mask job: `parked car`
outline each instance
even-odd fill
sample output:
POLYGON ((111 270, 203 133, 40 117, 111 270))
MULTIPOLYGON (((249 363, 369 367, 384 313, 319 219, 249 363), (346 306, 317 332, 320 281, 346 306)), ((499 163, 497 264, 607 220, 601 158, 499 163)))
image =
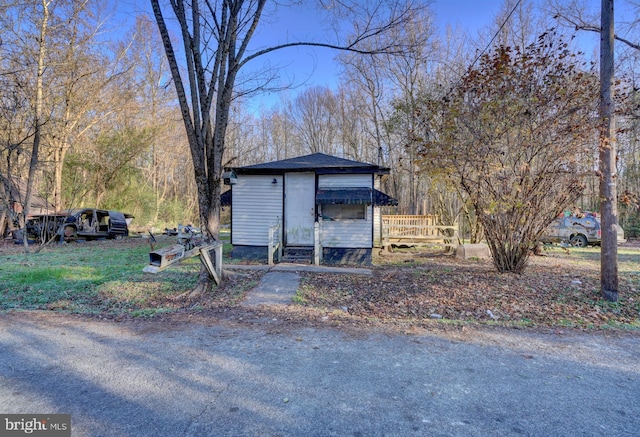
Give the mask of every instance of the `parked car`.
POLYGON ((27 222, 27 234, 46 241, 56 236, 61 241, 79 239, 97 239, 101 238, 120 239, 129 235, 128 226, 134 216, 117 211, 88 208, 71 210, 54 214, 38 215, 32 216, 27 222))
MULTIPOLYGON (((601 242, 601 223, 596 213, 584 213, 579 215, 569 215, 556 218, 546 229, 542 237, 542 243, 562 243, 569 244, 576 247, 585 247, 588 245, 599 245, 601 242)), ((617 239, 619 244, 626 242, 624 235, 624 231, 621 226, 617 225, 618 233, 617 239)))

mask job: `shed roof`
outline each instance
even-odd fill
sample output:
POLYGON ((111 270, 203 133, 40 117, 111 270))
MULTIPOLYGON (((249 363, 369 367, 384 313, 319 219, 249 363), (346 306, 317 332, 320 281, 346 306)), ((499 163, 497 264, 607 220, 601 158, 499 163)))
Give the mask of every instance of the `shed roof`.
POLYGON ((230 189, 221 194, 221 206, 231 206, 232 204, 232 190, 230 189))
MULTIPOLYGON (((0 188, 0 193, 6 197, 7 202, 11 201, 21 203, 23 203, 26 198, 27 185, 27 181, 23 178, 11 176, 3 178, 0 174, 0 184, 4 184, 1 190, 0 188), (10 188, 10 193, 5 193, 6 187, 10 188)), ((38 194, 34 191, 31 198, 30 207, 32 210, 37 209, 53 210, 53 206, 43 197, 38 194)))
POLYGON ((374 189, 373 192, 373 204, 377 206, 398 206, 399 203, 398 200, 378 190, 374 189))
POLYGON ((378 173, 385 174, 389 173, 389 169, 375 165, 337 157, 320 153, 315 153, 309 155, 254 165, 234 168, 234 171, 238 174, 281 174, 285 172, 293 172, 314 171, 318 173, 378 173))

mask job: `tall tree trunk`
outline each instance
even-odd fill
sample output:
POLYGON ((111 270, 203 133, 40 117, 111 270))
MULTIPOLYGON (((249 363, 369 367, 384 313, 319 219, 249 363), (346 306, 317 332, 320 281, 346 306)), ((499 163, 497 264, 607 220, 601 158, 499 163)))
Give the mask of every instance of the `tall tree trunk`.
POLYGON ((56 146, 53 153, 54 169, 54 185, 53 202, 55 210, 58 211, 62 210, 62 205, 63 169, 65 157, 69 147, 66 139, 62 139, 57 147, 56 146))
POLYGON ((26 223, 30 208, 34 181, 39 160, 38 158, 41 135, 43 96, 43 77, 45 69, 46 39, 49 15, 48 0, 42 0, 43 13, 40 30, 38 62, 37 70, 34 118, 34 137, 29 167, 26 192, 23 208, 23 213, 20 220, 21 229, 24 229, 23 238, 24 250, 28 250, 28 238, 26 230, 26 223))
POLYGON ((613 97, 614 87, 613 83, 614 73, 614 0, 602 0, 601 5, 600 65, 600 104, 601 130, 599 146, 600 169, 601 229, 601 295, 605 300, 615 302, 618 297, 617 225, 618 221, 617 210, 616 140, 613 97))

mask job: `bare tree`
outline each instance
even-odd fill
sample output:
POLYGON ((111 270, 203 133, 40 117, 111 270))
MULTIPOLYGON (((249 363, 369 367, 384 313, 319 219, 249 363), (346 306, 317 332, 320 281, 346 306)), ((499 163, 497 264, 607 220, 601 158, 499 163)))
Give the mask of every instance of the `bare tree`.
POLYGON ((315 153, 336 154, 337 126, 337 104, 336 97, 330 89, 322 87, 312 87, 305 90, 294 99, 288 113, 292 119, 296 121, 296 132, 303 150, 307 153, 315 153))
POLYGON ((368 122, 363 124, 368 137, 366 141, 374 150, 376 158, 374 162, 381 166, 390 164, 392 144, 385 126, 389 112, 386 106, 389 100, 385 96, 385 83, 387 79, 385 74, 384 61, 381 57, 341 56, 341 60, 346 67, 348 80, 344 87, 354 87, 361 96, 363 108, 367 111, 359 111, 358 115, 366 117, 368 122))
MULTIPOLYGON (((152 204, 153 210, 149 218, 149 223, 157 223, 160 219, 165 220, 172 200, 192 197, 187 192, 176 195, 175 191, 178 186, 186 187, 190 185, 188 179, 192 172, 189 167, 193 168, 187 154, 188 146, 182 136, 176 139, 176 131, 183 129, 179 113, 173 102, 175 98, 175 91, 171 84, 171 77, 160 38, 155 30, 155 22, 140 14, 137 18, 132 35, 128 35, 124 40, 133 42, 127 52, 127 59, 125 64, 132 67, 124 76, 126 81, 133 90, 127 92, 125 96, 137 104, 132 105, 123 101, 121 105, 131 107, 124 114, 125 120, 117 122, 118 125, 125 123, 140 129, 147 129, 151 139, 148 150, 140 156, 138 166, 145 176, 143 182, 144 188, 152 191, 152 204)), ((177 219, 182 222, 192 222, 188 213, 177 219)))
MULTIPOLYGON (((28 166, 28 143, 32 138, 32 132, 30 128, 32 117, 31 104, 32 96, 27 94, 28 75, 24 71, 19 58, 7 53, 3 50, 0 56, 2 74, 0 74, 0 207, 2 213, 0 220, 0 236, 4 237, 6 229, 15 230, 18 223, 18 214, 24 199, 20 190, 14 189, 19 181, 14 178, 26 173, 28 166)), ((5 49, 7 45, 0 45, 0 49, 5 49)))
MULTIPOLYGON (((272 160, 281 160, 291 157, 290 153, 293 146, 294 139, 293 130, 293 121, 288 118, 285 113, 277 108, 272 108, 266 115, 266 120, 264 120, 265 128, 265 135, 264 142, 268 145, 267 161, 272 160)), ((265 114, 263 114, 263 119, 265 118, 265 114)))
POLYGON ((582 176, 586 171, 580 159, 588 146, 588 140, 595 136, 594 125, 597 84, 595 75, 582 69, 580 57, 568 50, 568 45, 551 34, 545 34, 524 50, 501 46, 482 56, 477 66, 471 67, 456 87, 440 97, 426 100, 420 114, 427 133, 423 154, 433 167, 438 169, 465 192, 483 226, 496 268, 501 272, 522 272, 526 265, 531 249, 537 242, 544 228, 579 195, 582 189, 582 176))
MULTIPOLYGON (((97 0, 48 0, 35 3, 24 2, 4 3, 8 10, 0 19, 3 31, 2 58, 2 73, 5 81, 12 81, 6 95, 17 101, 25 100, 29 104, 28 116, 6 118, 12 132, 8 147, 9 157, 17 150, 30 159, 29 170, 13 167, 10 173, 30 182, 29 198, 34 193, 43 194, 56 210, 63 208, 63 169, 67 152, 82 139, 83 147, 91 141, 85 136, 88 131, 94 133, 98 122, 108 113, 121 106, 113 103, 121 94, 120 90, 106 90, 115 77, 108 68, 116 70, 120 64, 117 55, 110 58, 100 40, 103 20, 97 0), (22 150, 24 141, 16 138, 20 123, 32 145, 31 150, 22 150)), ((19 202, 25 205, 27 215, 31 202, 23 198, 19 202)))
MULTIPOLYGON (((343 150, 342 155, 349 159, 366 162, 378 162, 378 149, 370 134, 372 128, 368 100, 361 89, 346 85, 341 85, 337 93, 337 97, 339 104, 339 108, 336 114, 339 132, 339 144, 343 150)), ((380 161, 379 165, 383 165, 380 161)))
POLYGON ((409 180, 409 214, 416 214, 418 207, 419 188, 418 159, 417 149, 419 144, 418 123, 415 116, 417 109, 417 98, 420 90, 424 88, 430 63, 435 59, 434 53, 434 28, 429 16, 425 15, 404 28, 402 35, 396 35, 400 38, 406 38, 417 43, 412 45, 416 50, 401 57, 394 57, 388 60, 389 70, 389 76, 398 94, 395 99, 395 124, 394 129, 401 132, 401 137, 405 140, 403 146, 408 159, 407 167, 409 180))
MULTIPOLYGON (((585 2, 577 0, 549 0, 548 7, 552 15, 560 24, 578 31, 585 31, 599 34, 603 28, 601 21, 601 17, 597 14, 585 8, 585 2)), ((632 37, 627 36, 627 34, 632 34, 640 20, 640 4, 633 2, 629 2, 630 9, 634 12, 631 20, 626 22, 625 28, 613 33, 613 38, 630 48, 636 50, 640 50, 640 43, 632 37)), ((604 7, 604 3, 600 6, 604 7)))
MULTIPOLYGON (((49 7, 50 1, 46 0, 41 0, 42 13, 39 24, 38 50, 36 78, 34 106, 33 112, 34 116, 33 129, 33 145, 30 159, 27 183, 26 193, 23 206, 23 211, 20 221, 20 227, 24 229, 29 212, 32 195, 35 176, 38 164, 38 158, 40 146, 40 142, 44 120, 43 113, 43 78, 45 73, 46 39, 48 34, 49 16, 49 7)), ((23 232, 23 243, 26 251, 28 249, 28 242, 27 233, 23 232)))
POLYGON ((489 27, 490 35, 496 35, 494 41, 494 45, 499 45, 517 47, 524 49, 527 45, 531 44, 540 33, 553 27, 550 18, 540 9, 538 0, 504 0, 501 9, 495 17, 493 25, 489 27))
MULTIPOLYGON (((366 47, 365 43, 402 25, 412 18, 416 6, 410 1, 364 2, 335 1, 329 4, 331 10, 354 19, 353 32, 341 41, 333 43, 324 41, 298 41, 276 45, 252 52, 248 50, 268 2, 264 0, 169 0, 170 7, 162 6, 159 0, 151 0, 155 18, 160 32, 176 90, 190 147, 198 193, 201 226, 207 239, 217 238, 220 224, 220 202, 222 165, 231 104, 235 95, 250 92, 250 89, 237 89, 237 80, 242 69, 251 61, 274 51, 299 46, 315 46, 355 52, 370 55, 380 53, 401 53, 407 49, 402 42, 388 41, 373 47, 366 47), (185 57, 182 71, 164 14, 170 11, 177 21, 183 50, 185 57)), ((203 274, 197 291, 205 291, 208 280, 203 274)))
POLYGON ((113 83, 131 67, 123 62, 124 56, 129 48, 128 42, 119 47, 115 46, 108 56, 100 46, 101 33, 105 31, 104 17, 100 15, 103 5, 93 0, 59 2, 56 6, 56 29, 52 33, 49 47, 52 54, 47 68, 52 71, 52 82, 49 86, 52 96, 47 102, 51 116, 48 140, 51 164, 53 168, 53 204, 58 211, 64 207, 63 192, 63 170, 67 155, 74 145, 81 142, 86 144, 91 140, 87 137, 101 121, 133 100, 127 88, 120 86, 114 91, 113 83))

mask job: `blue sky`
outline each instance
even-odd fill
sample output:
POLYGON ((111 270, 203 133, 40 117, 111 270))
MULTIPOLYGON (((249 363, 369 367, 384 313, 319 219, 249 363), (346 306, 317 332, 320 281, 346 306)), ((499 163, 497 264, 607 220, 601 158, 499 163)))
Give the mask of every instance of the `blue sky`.
MULTIPOLYGON (((306 47, 288 49, 270 58, 271 62, 282 67, 281 74, 284 81, 288 80, 305 84, 302 86, 321 86, 334 87, 339 83, 340 67, 332 60, 337 54, 334 50, 306 47)), ((436 24, 443 33, 448 25, 467 32, 471 35, 475 35, 478 30, 490 24, 501 6, 503 0, 435 0, 431 7, 434 12, 436 24)), ((322 35, 326 30, 326 25, 321 22, 321 17, 310 16, 299 10, 285 13, 279 22, 267 23, 275 28, 286 23, 287 33, 285 38, 303 40, 322 40, 322 35)), ((267 94, 253 100, 255 110, 262 104, 269 106, 280 98, 276 95, 267 94)), ((277 32, 280 38, 282 38, 282 32, 277 32)), ((274 43, 284 41, 280 39, 274 43)))
MULTIPOLYGON (((447 25, 458 26, 472 34, 479 28, 488 24, 500 7, 502 0, 434 0, 432 7, 435 13, 437 24, 443 31, 447 25)), ((280 42, 287 38, 291 40, 298 39, 321 39, 327 26, 321 22, 321 17, 306 13, 304 5, 289 12, 284 10, 277 15, 282 18, 273 18, 272 22, 262 23, 275 28, 273 34, 277 33, 280 42), (287 29, 286 33, 281 32, 283 27, 287 29)), ((314 82, 321 83, 325 80, 327 84, 335 82, 331 76, 335 76, 336 71, 331 64, 335 53, 329 50, 302 48, 294 55, 285 52, 283 58, 286 65, 296 58, 300 58, 300 65, 296 62, 291 71, 295 71, 296 78, 305 78, 312 74, 314 82)), ((151 8, 148 0, 116 0, 119 17, 132 23, 136 13, 145 11, 151 15, 151 8)))
MULTIPOLYGON (((284 82, 290 81, 298 84, 334 87, 338 83, 340 74, 339 66, 332 61, 337 52, 327 49, 303 47, 276 52, 267 58, 271 64, 280 68, 280 73, 284 82)), ((284 42, 298 40, 325 40, 327 25, 318 14, 310 13, 304 4, 294 9, 284 9, 271 16, 263 16, 260 29, 261 33, 256 35, 255 41, 264 41, 263 47, 284 42)), ((503 0, 434 0, 431 7, 434 13, 434 21, 439 30, 444 32, 447 26, 466 32, 473 38, 480 30, 490 25, 503 4, 503 0)), ((151 14, 150 0, 112 0, 118 3, 118 16, 129 21, 134 19, 136 12, 145 11, 151 14)), ((254 99, 253 108, 257 109, 262 104, 269 106, 279 99, 278 95, 267 95, 254 99)), ((257 60, 255 67, 259 68, 264 60, 257 60)), ((623 3, 617 0, 616 7, 623 3)), ((587 0, 592 3, 597 0, 587 0)))
POLYGON ((432 6, 439 26, 443 29, 448 24, 454 26, 459 26, 463 29, 468 30, 470 34, 474 34, 478 29, 491 23, 494 17, 500 9, 502 1, 490 0, 436 0, 432 6))

